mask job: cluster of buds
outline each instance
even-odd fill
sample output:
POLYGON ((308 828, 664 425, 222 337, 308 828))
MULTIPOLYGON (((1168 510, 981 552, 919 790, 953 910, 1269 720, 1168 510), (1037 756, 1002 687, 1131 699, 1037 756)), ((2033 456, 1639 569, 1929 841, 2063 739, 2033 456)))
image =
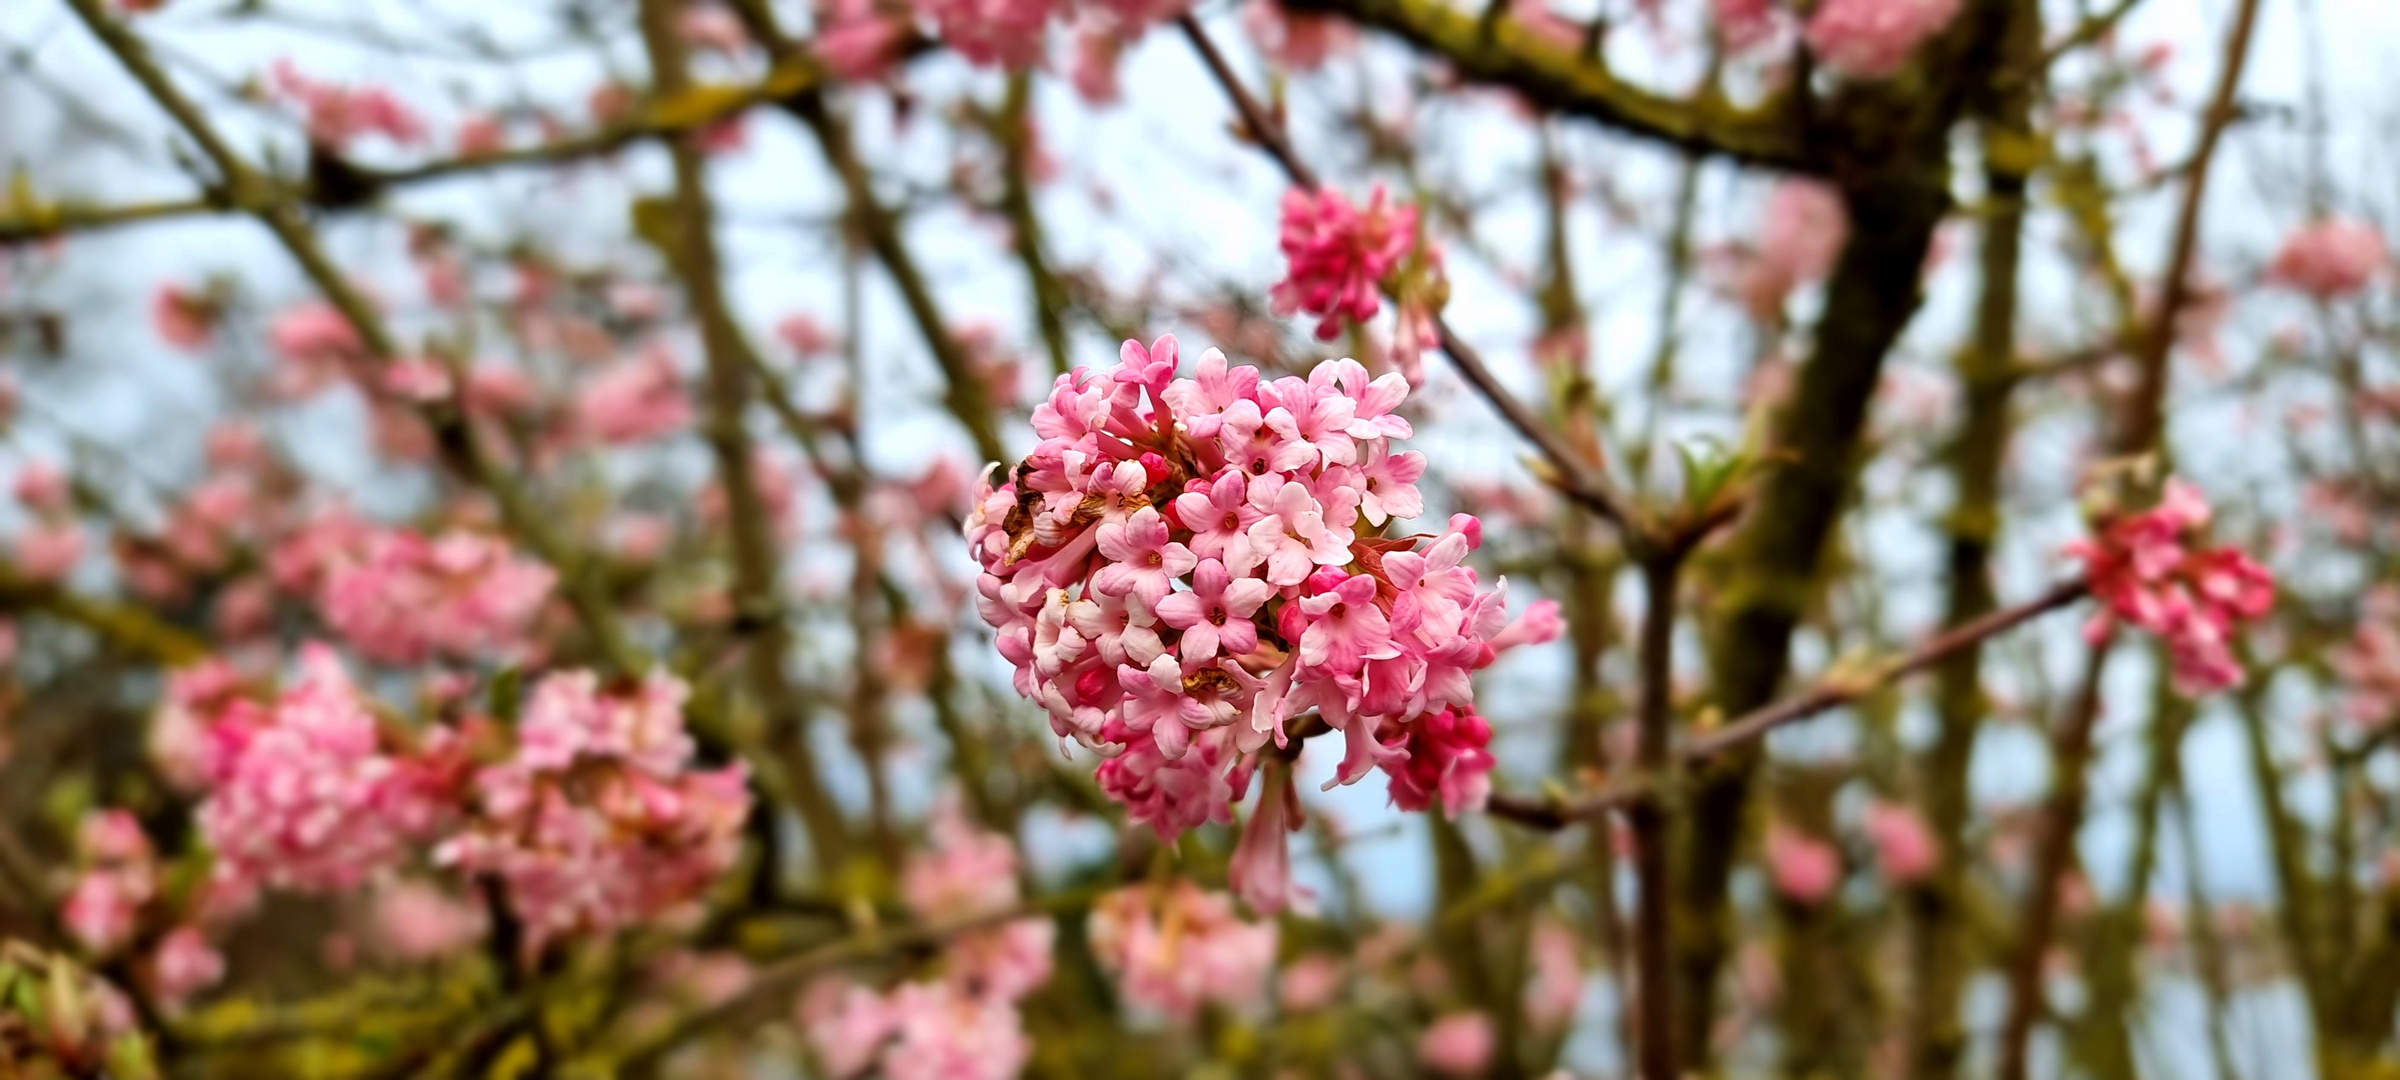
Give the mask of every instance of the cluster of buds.
POLYGON ((2212 512, 2198 489, 2178 479, 2167 480, 2158 504, 2146 510, 2106 517, 2094 536, 2069 545, 2068 554, 2083 561, 2090 590, 2104 605, 2086 626, 2087 638, 2096 642, 2111 632, 2119 620, 2160 637, 2168 646, 2177 686, 2184 694, 2204 694, 2238 685, 2244 676, 2231 651, 2233 625, 2262 617, 2273 607, 2275 586, 2272 575, 2237 548, 2198 545, 2212 512))
POLYGON ((1397 411, 1409 389, 1399 374, 1372 378, 1355 360, 1328 360, 1307 376, 1270 380, 1209 350, 1193 378, 1177 378, 1178 348, 1170 336, 1149 347, 1127 341, 1118 367, 1062 375, 1032 418, 1042 442, 997 489, 986 478, 965 531, 981 567, 977 601, 1023 696, 1043 704, 1057 733, 1111 759, 1100 769, 1103 788, 1166 838, 1207 820, 1227 821, 1265 745, 1288 746, 1287 724, 1310 711, 1347 738, 1337 783, 1354 783, 1379 765, 1397 773, 1396 797, 1420 807, 1436 792, 1453 812, 1479 804, 1490 728, 1474 718, 1471 675, 1513 644, 1551 640, 1560 630, 1555 604, 1539 603, 1515 624, 1507 621, 1504 586, 1485 592, 1463 558, 1481 542, 1480 521, 1457 514, 1439 536, 1396 534, 1395 522, 1422 512, 1423 454, 1393 447, 1413 429, 1397 411))

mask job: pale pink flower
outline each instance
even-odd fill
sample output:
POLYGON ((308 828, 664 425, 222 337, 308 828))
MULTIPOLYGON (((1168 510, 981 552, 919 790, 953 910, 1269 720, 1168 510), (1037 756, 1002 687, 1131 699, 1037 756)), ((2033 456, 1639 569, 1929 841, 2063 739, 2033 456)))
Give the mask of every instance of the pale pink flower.
POLYGON ((1250 0, 1243 7, 1242 17, 1243 25, 1263 54, 1276 64, 1293 71, 1312 70, 1322 66, 1330 56, 1353 50, 1359 37, 1356 25, 1334 16, 1291 12, 1276 0, 1250 0))
POLYGON ((89 954, 106 955, 115 952, 130 940, 137 923, 139 908, 151 898, 153 887, 147 874, 138 878, 104 869, 84 872, 70 890, 62 906, 59 920, 68 932, 89 954))
POLYGON ((1002 998, 974 995, 950 983, 908 983, 895 990, 888 1001, 893 1031, 892 1043, 883 1050, 880 1073, 884 1080, 1009 1080, 1019 1074, 1031 1056, 1032 1046, 1014 1006, 1002 998))
POLYGON ((375 713, 330 649, 312 644, 301 651, 301 679, 271 702, 232 697, 209 723, 209 795, 196 810, 200 834, 216 853, 219 878, 302 891, 344 891, 399 861, 444 820, 444 799, 433 789, 436 779, 386 747, 375 713))
POLYGON ((1297 311, 1322 316, 1315 330, 1321 340, 1333 340, 1346 322, 1365 322, 1380 309, 1380 282, 1403 262, 1415 245, 1418 215, 1414 206, 1390 204, 1386 189, 1378 184, 1363 212, 1338 191, 1293 189, 1285 194, 1279 243, 1289 262, 1287 277, 1272 288, 1275 309, 1284 315, 1297 311))
POLYGON ((1040 62, 1046 38, 1045 27, 1055 10, 1053 0, 916 0, 917 9, 933 19, 944 42, 968 61, 981 66, 1002 66, 1018 70, 1040 62))
POLYGON ((154 991, 169 1010, 180 1009, 196 995, 222 981, 226 967, 225 959, 196 927, 181 926, 167 933, 159 942, 151 958, 151 976, 154 991))
POLYGON ((1770 827, 1765 842, 1765 856, 1770 878, 1777 892, 1795 903, 1810 905, 1822 903, 1831 896, 1840 883, 1842 871, 1840 855, 1830 844, 1793 828, 1778 824, 1770 827))
POLYGON ((436 862, 497 879, 524 930, 529 954, 568 934, 603 934, 682 911, 737 859, 752 801, 743 764, 705 771, 690 768, 693 747, 681 713, 689 690, 674 677, 654 672, 632 691, 602 694, 589 671, 549 675, 534 687, 518 725, 518 743, 512 756, 475 772, 472 825, 435 849, 436 862))
POLYGON ((936 809, 931 828, 932 845, 907 861, 901 880, 901 895, 917 918, 936 923, 956 922, 1002 913, 1018 903, 1017 856, 1015 845, 1005 836, 976 828, 954 801, 947 800, 936 809))
POLYGON ((1497 1046, 1496 1029, 1489 1015, 1479 1010, 1452 1014, 1439 1018, 1421 1034, 1417 1045, 1418 1060, 1429 1069, 1444 1076, 1471 1077, 1482 1075, 1490 1066, 1497 1046))
POLYGON ((349 366, 366 358, 365 346, 355 327, 339 310, 327 302, 311 300, 297 305, 276 316, 269 329, 269 345, 283 365, 276 375, 276 388, 286 397, 301 397, 312 394, 343 377, 349 366))
POLYGON ((1876 802, 1867 809, 1863 828, 1874 846, 1883 877, 1896 884, 1908 884, 1923 880, 1937 867, 1940 855, 1939 844, 1926 821, 1913 807, 1902 803, 1876 802))
POLYGON ((1248 497, 1249 486, 1243 474, 1235 470, 1202 487, 1196 480, 1194 489, 1176 497, 1171 506, 1179 525, 1195 533, 1188 546, 1200 559, 1219 560, 1236 576, 1247 576, 1261 559, 1247 536, 1249 528, 1265 515, 1265 511, 1251 504, 1248 497))
POLYGON ((1316 1011, 1332 1003, 1341 990, 1345 975, 1343 964, 1332 957, 1321 953, 1311 953, 1300 957, 1285 966, 1278 976, 1276 996, 1283 1009, 1295 1013, 1316 1011))
POLYGON ((1265 564, 1267 580, 1278 586, 1296 586, 1319 566, 1340 566, 1350 561, 1350 536, 1346 529, 1328 526, 1326 510, 1304 485, 1294 480, 1276 484, 1271 477, 1251 486, 1251 506, 1264 512, 1246 531, 1254 553, 1265 564))
POLYGON ((413 109, 384 87, 350 88, 318 81, 305 75, 288 59, 278 59, 271 68, 270 84, 279 96, 299 106, 305 114, 310 140, 330 149, 341 150, 358 137, 377 133, 402 146, 414 146, 426 138, 426 126, 413 109))
POLYGON ((88 545, 82 525, 70 521, 57 523, 37 522, 20 534, 14 544, 18 571, 32 581, 45 583, 57 581, 67 576, 81 561, 88 545))
POLYGON ((1183 632, 1179 653, 1186 661, 1206 661, 1222 652, 1238 657, 1258 647, 1257 627, 1251 620, 1275 589, 1265 581, 1253 578, 1235 579, 1222 562, 1212 559, 1200 563, 1193 574, 1193 590, 1169 595, 1159 605, 1158 616, 1169 625, 1183 632))
POLYGON ((733 11, 717 3, 689 3, 677 13, 676 28, 678 36, 697 50, 731 56, 739 55, 749 47, 749 39, 740 19, 733 11))
POLYGON ((1851 78, 1882 79, 1896 73, 1918 46, 1944 29, 1958 14, 1961 0, 1826 0, 1812 12, 1804 31, 1809 45, 1825 64, 1851 78))
POLYGON ((1717 32, 1728 48, 1736 52, 1744 52, 1772 43, 1788 30, 1788 17, 1773 0, 1713 0, 1717 32))
POLYGON ((1330 589, 1301 599, 1298 605, 1307 623, 1299 643, 1299 655, 1304 665, 1349 670, 1359 668, 1365 660, 1389 658, 1398 655, 1388 619, 1376 603, 1376 579, 1366 574, 1351 575, 1330 589))
MULTIPOLYGON (((904 19, 879 10, 873 0, 834 0, 812 45, 818 57, 836 77, 853 82, 876 82, 888 76, 899 59, 899 45, 909 29, 904 19)), ((799 349, 804 355, 820 350, 799 349)))
POLYGON ((2381 231, 2369 222, 2341 217, 2315 220, 2291 232, 2268 270, 2269 278, 2320 299, 2335 299, 2362 290, 2390 262, 2387 246, 2381 231))
POLYGON ((218 315, 216 305, 206 298, 189 292, 177 284, 160 284, 153 295, 152 310, 153 328, 160 338, 172 347, 185 352, 196 352, 206 349, 210 343, 218 315))
POLYGON ((70 508, 72 497, 72 483, 66 472, 53 463, 39 459, 29 461, 20 466, 14 481, 14 494, 18 501, 30 509, 48 514, 63 513, 70 508))
POLYGON ((831 354, 840 348, 840 339, 811 315, 803 312, 795 312, 778 321, 774 333, 795 353, 804 358, 831 354))
POLYGON ((1237 917, 1231 898, 1224 893, 1204 892, 1187 880, 1177 879, 1165 883, 1133 886, 1104 895, 1094 902, 1088 924, 1090 946, 1101 969, 1115 979, 1121 999, 1139 1009, 1187 1022, 1206 1004, 1242 1009, 1263 998, 1274 960, 1278 935, 1273 922, 1246 923, 1237 917))
POLYGON ((472 947, 485 936, 488 921, 484 907, 455 897, 440 887, 419 880, 402 880, 379 887, 373 901, 371 917, 373 932, 368 944, 385 955, 400 962, 420 962, 450 956, 472 947))
POLYGON ((470 116, 461 123, 455 137, 455 150, 460 157, 470 157, 497 153, 507 149, 508 133, 504 120, 489 114, 478 113, 470 116))
POLYGON ((671 354, 654 349, 638 359, 623 363, 584 385, 574 399, 578 430, 587 438, 610 444, 645 443, 690 427, 695 413, 671 354))
POLYGON ((1097 541, 1100 554, 1110 561, 1093 577, 1093 587, 1105 595, 1131 595, 1139 598, 1145 606, 1155 611, 1170 591, 1174 579, 1193 572, 1199 560, 1186 545, 1170 540, 1170 531, 1157 509, 1144 506, 1123 523, 1101 523, 1097 528, 1097 541))
POLYGON ((1531 1027, 1540 1032, 1555 1033, 1565 1029, 1580 1006, 1585 979, 1581 955, 1581 938, 1561 920, 1546 916, 1535 919, 1529 937, 1531 973, 1524 990, 1524 1016, 1531 1027))
POLYGON ((896 1018, 881 994, 845 980, 827 979, 812 983, 803 994, 798 1009, 801 1029, 815 1053, 817 1062, 832 1080, 847 1080, 868 1070, 895 1030, 896 1018))
POLYGON ((338 562, 325 575, 316 601, 327 622, 365 655, 392 664, 415 664, 434 654, 464 657, 521 650, 556 581, 557 573, 541 563, 517 557, 503 538, 466 532, 451 532, 430 539, 409 530, 387 530, 368 537, 353 559, 338 562))

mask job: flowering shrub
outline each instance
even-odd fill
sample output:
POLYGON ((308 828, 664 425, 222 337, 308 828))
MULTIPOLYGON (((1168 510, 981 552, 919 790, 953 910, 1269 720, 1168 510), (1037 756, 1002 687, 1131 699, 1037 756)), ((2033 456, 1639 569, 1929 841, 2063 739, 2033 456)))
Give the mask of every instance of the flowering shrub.
MULTIPOLYGON (((1373 378, 1354 360, 1325 361, 1304 378, 1270 380, 1209 350, 1190 379, 1176 376, 1180 347, 1168 336, 1147 347, 1127 341, 1117 368, 1061 375, 1033 421, 1044 441, 996 489, 985 480, 967 524, 968 542, 983 568, 977 606, 1016 671, 1017 692, 1045 706, 1055 732, 1103 755, 1102 787, 1166 839, 1201 822, 1227 819, 1267 745, 1288 746, 1290 721, 1308 711, 1345 736, 1347 751, 1334 783, 1354 783, 1379 766, 1399 774, 1394 799, 1422 808, 1437 789, 1453 811, 1480 804, 1490 731, 1473 714, 1472 674, 1510 646, 1557 636, 1555 608, 1541 603, 1514 624, 1506 620, 1505 585, 1484 592, 1462 558, 1481 542, 1481 523, 1459 514, 1438 537, 1382 535, 1394 518, 1421 510, 1422 455, 1391 446, 1413 430, 1397 411, 1409 392, 1398 374, 1373 378)), ((1250 898, 1270 910, 1284 902, 1277 886, 1263 885, 1250 898)), ((1263 808, 1250 832, 1275 834, 1262 858, 1283 844, 1263 808)))

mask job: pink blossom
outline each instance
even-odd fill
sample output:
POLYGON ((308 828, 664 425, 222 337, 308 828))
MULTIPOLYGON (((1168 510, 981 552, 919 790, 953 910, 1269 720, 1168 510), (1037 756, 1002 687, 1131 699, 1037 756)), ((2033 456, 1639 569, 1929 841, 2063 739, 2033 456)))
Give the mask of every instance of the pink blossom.
POLYGON ((1364 322, 1380 310, 1380 282, 1401 264, 1415 245, 1418 214, 1414 206, 1390 204, 1385 188, 1376 186, 1363 213, 1338 191, 1293 189, 1285 194, 1279 243, 1290 264, 1286 278, 1271 291, 1277 313, 1304 312, 1322 317, 1315 330, 1320 340, 1333 340, 1346 322, 1364 322))
POLYGON ((1264 512, 1247 531, 1254 555, 1265 565, 1267 581, 1277 586, 1297 586, 1319 566, 1340 566, 1350 561, 1350 537, 1345 526, 1328 525, 1326 509, 1306 486, 1296 481, 1275 482, 1262 477, 1265 482, 1251 485, 1251 506, 1264 512))
POLYGON ((1418 1059, 1429 1069, 1446 1076, 1461 1077, 1479 1076, 1488 1069, 1494 1056, 1497 1042, 1496 1029, 1490 1017, 1480 1010, 1447 1015, 1437 1020, 1422 1033, 1417 1044, 1418 1059))
POLYGON ((1193 572, 1198 560, 1186 545, 1170 540, 1170 531, 1156 508, 1144 506, 1123 523, 1103 523, 1097 527, 1097 541, 1101 556, 1110 561, 1095 574, 1092 586, 1105 595, 1138 597, 1144 605, 1154 610, 1167 595, 1174 579, 1193 572))
POLYGON ((1913 807, 1900 803, 1878 802, 1867 808, 1864 828, 1875 849, 1883 877, 1897 885, 1921 881, 1933 872, 1939 861, 1939 845, 1926 821, 1913 807))
POLYGON ((498 153, 507 148, 508 134, 506 124, 499 117, 478 113, 470 116, 460 125, 455 137, 455 148, 458 155, 468 157, 498 153))
POLYGON ((1320 953, 1311 953, 1301 957, 1284 966, 1277 979, 1276 998, 1286 1012, 1300 1013, 1316 1011, 1331 1004, 1340 991, 1345 977, 1342 964, 1330 956, 1320 953))
MULTIPOLYGON (((872 0, 835 0, 812 44, 818 57, 836 77, 853 82, 876 82, 888 76, 899 59, 899 45, 909 30, 904 20, 879 10, 872 0)), ((804 354, 819 350, 799 349, 804 354)))
POLYGON ((2087 627, 2087 637, 2104 636, 2119 619, 2166 641, 2179 690, 2192 696, 2238 685, 2244 676, 2232 653, 2231 638, 2236 623, 2260 619, 2273 607, 2275 578, 2237 548, 2196 548, 2197 532, 2207 524, 2211 511, 2196 487, 2171 478, 2157 507, 2103 521, 2096 536, 2071 544, 2066 553, 2083 562, 2090 590, 2105 606, 2087 627))
POLYGON ((778 321, 774 333, 795 353, 804 358, 828 354, 836 351, 840 345, 838 337, 826 328, 815 317, 803 312, 795 312, 778 321))
POLYGON ((233 696, 209 722, 209 794, 196 811, 200 833, 217 854, 217 874, 223 879, 303 891, 343 891, 397 862, 443 821, 442 803, 429 776, 387 745, 373 710, 330 649, 315 644, 302 649, 300 681, 269 702, 233 696))
POLYGON ((1045 27, 1054 12, 1053 0, 916 0, 916 7, 936 23, 941 40, 970 62, 979 65, 1024 69, 1040 61, 1046 38, 1045 27))
POLYGON ((874 1062, 896 1027, 896 1018, 880 993, 847 981, 828 979, 814 983, 803 993, 799 1007, 800 1026, 825 1073, 835 1080, 845 1080, 865 1072, 874 1062))
POLYGON ((365 655, 392 664, 414 664, 435 653, 462 656, 520 650, 556 581, 556 573, 544 564, 516 557, 506 542, 498 537, 453 531, 430 539, 408 530, 387 530, 368 537, 353 559, 337 563, 325 575, 316 601, 327 622, 365 655))
POLYGON ((1264 55, 1277 64, 1291 71, 1306 71, 1321 67, 1330 56, 1352 50, 1358 38, 1357 26, 1334 16, 1291 12, 1276 0, 1252 0, 1243 7, 1243 25, 1264 55))
MULTIPOLYGON (((1355 361, 1327 361, 1306 376, 1267 381, 1209 349, 1190 380, 1176 376, 1180 346, 1165 337, 1148 346, 1128 341, 1113 369, 1062 374, 1031 416, 1040 444, 995 487, 988 472, 969 501, 965 538, 982 568, 973 595, 1022 696, 1042 704, 1055 732, 1101 754, 1101 788, 1166 839, 1201 823, 1229 821, 1269 737, 1285 743, 1288 719, 1313 710, 1346 736, 1341 784, 1405 757, 1409 738, 1432 738, 1420 773, 1395 773, 1395 796, 1424 807, 1437 795, 1453 808, 1478 802, 1488 761, 1457 718, 1472 715, 1472 675, 1508 648, 1557 636, 1556 606, 1538 603, 1512 624, 1502 591, 1483 592, 1463 559, 1481 539, 1480 522, 1461 514, 1431 543, 1389 523, 1422 505, 1412 485, 1422 461, 1389 445, 1412 429, 1400 413, 1408 386, 1399 376, 1372 377, 1355 361), (1373 490, 1383 527, 1361 533, 1362 491, 1373 490), (1453 718, 1417 725, 1416 720, 1451 708, 1453 718)), ((1276 883, 1277 831, 1253 826, 1240 863, 1245 882, 1276 883)), ((1244 891, 1263 901, 1286 886, 1263 884, 1244 891)), ((1295 811, 1278 800, 1253 819, 1295 811)))
POLYGON ((473 819, 466 830, 441 843, 435 861, 500 882, 510 909, 524 925, 529 953, 569 933, 601 934, 672 914, 688 905, 737 859, 751 802, 744 765, 694 771, 682 711, 689 690, 674 677, 655 672, 634 689, 604 694, 589 671, 548 675, 534 688, 518 726, 518 743, 511 757, 479 769, 473 779, 473 819))
POLYGON ((83 948, 94 955, 106 955, 115 952, 129 941, 136 926, 139 908, 151 898, 153 888, 147 873, 138 878, 107 870, 93 870, 82 874, 69 892, 61 908, 60 922, 83 948))
POLYGON ((1002 998, 974 995, 950 983, 909 983, 892 993, 888 1003, 894 1033, 892 1043, 883 1051, 880 1074, 886 1080, 1008 1080, 1018 1075, 1031 1056, 1032 1046, 1014 1006, 1002 998))
POLYGON ((1237 657, 1257 648, 1257 628, 1251 619, 1274 590, 1269 583, 1253 578, 1234 579, 1223 563, 1213 559, 1200 563, 1193 576, 1193 590, 1165 597, 1158 614, 1168 625, 1183 632, 1180 652, 1187 660, 1206 661, 1220 652, 1237 657))
POLYGON ((741 54, 749 45, 748 37, 738 16, 728 8, 716 3, 685 4, 676 14, 676 34, 697 50, 731 56, 741 54))
POLYGON ((31 581, 48 583, 62 579, 80 563, 86 550, 86 534, 79 524, 70 521, 58 523, 35 523, 20 534, 14 544, 18 571, 31 581))
POLYGON ((154 991, 169 1009, 179 1009, 198 993, 216 985, 223 979, 226 967, 225 958, 208 941, 198 928, 183 925, 171 931, 160 940, 151 958, 151 974, 154 991))
POLYGON ((317 81, 301 73, 289 59, 278 59, 271 69, 270 83, 278 95, 302 108, 311 140, 327 148, 341 150, 358 137, 379 133, 400 146, 414 146, 426 138, 426 126, 414 111, 389 90, 381 87, 350 88, 317 81))
POLYGON ((1788 16, 1776 5, 1775 0, 1714 0, 1713 5, 1718 33, 1728 48, 1736 52, 1743 52, 1761 47, 1782 36, 1788 26, 1788 16))
POLYGON ((580 388, 575 401, 575 414, 580 432, 590 439, 612 444, 644 443, 682 430, 691 425, 695 413, 672 357, 662 350, 652 350, 639 359, 621 364, 580 388))
POLYGON ((1406 811, 1425 811, 1437 797, 1449 815, 1482 809, 1490 793, 1489 773, 1497 761, 1487 750, 1493 733, 1488 722, 1473 714, 1448 709, 1424 715, 1381 735, 1386 744, 1405 753, 1380 762, 1389 777, 1393 804, 1406 811))
POLYGON ((1287 767, 1270 769, 1262 788, 1259 804, 1245 826, 1228 867, 1228 881, 1234 891, 1252 910, 1266 915, 1280 911, 1290 904, 1295 888, 1291 880, 1289 834, 1303 826, 1304 815, 1287 767))
POLYGON ((57 514, 69 510, 72 498, 72 483, 66 472, 53 463, 41 460, 31 460, 20 466, 14 482, 14 494, 18 501, 30 509, 48 514, 57 514))
POLYGON ((269 328, 269 345, 283 365, 276 377, 276 388, 287 397, 303 397, 314 393, 342 377, 349 366, 366 358, 365 346, 353 324, 337 309, 324 301, 310 301, 292 307, 277 316, 269 328))
POLYGON ((2268 270, 2268 277, 2315 297, 2328 300, 2350 295, 2365 287, 2389 262, 2388 248, 2380 230, 2370 223, 2356 219, 2330 218, 2313 221, 2291 232, 2268 270))
POLYGON ((415 880, 404 880, 379 887, 373 902, 371 918, 373 926, 372 946, 392 959, 404 962, 422 962, 455 954, 470 948, 485 935, 487 920, 484 908, 456 897, 433 884, 415 880))
POLYGON ((1791 901, 1804 905, 1817 905, 1831 896, 1840 883, 1842 871, 1840 855, 1830 844, 1781 824, 1770 827, 1765 841, 1765 856, 1770 877, 1777 892, 1791 901))
POLYGON ((1017 856, 1015 845, 1005 836, 975 828, 954 802, 945 802, 934 814, 931 849, 911 858, 903 870, 901 894, 916 917, 935 923, 963 921, 1004 912, 1018 903, 1017 856))
POLYGON ((1531 1028, 1548 1034, 1565 1030, 1581 1002, 1585 978, 1581 955, 1581 940, 1575 931, 1554 917, 1539 917, 1532 926, 1529 944, 1531 973, 1524 991, 1524 1015, 1531 1028))
POLYGON ((1231 896, 1203 891, 1185 879, 1133 886, 1103 895, 1093 903, 1087 931, 1099 967, 1116 981, 1120 997, 1131 1006, 1181 1021, 1193 1018, 1204 1003, 1239 1008, 1261 999, 1274 962, 1278 934, 1273 922, 1248 923, 1237 918, 1231 896))
POLYGON ((1809 46, 1829 67, 1855 79, 1879 79, 1895 74, 1917 47, 1947 26, 1958 14, 1961 0, 1825 0, 1811 14, 1804 32, 1809 46))
POLYGON ((1732 259, 1724 284, 1728 291, 1747 308, 1753 317, 1768 322, 1781 316, 1787 298, 1800 286, 1825 279, 1836 261, 1848 235, 1847 211, 1835 189, 1814 180, 1791 179, 1779 182, 1767 199, 1756 247, 1732 259))
POLYGON ((172 347, 185 352, 196 352, 206 349, 210 343, 218 315, 216 305, 205 297, 193 294, 174 284, 161 284, 153 294, 152 313, 153 328, 160 338, 172 347))

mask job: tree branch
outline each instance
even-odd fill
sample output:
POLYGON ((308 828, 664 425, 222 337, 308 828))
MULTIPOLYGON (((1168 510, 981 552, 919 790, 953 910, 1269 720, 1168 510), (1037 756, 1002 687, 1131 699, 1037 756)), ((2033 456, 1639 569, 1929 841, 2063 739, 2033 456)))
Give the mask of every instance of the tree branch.
MULTIPOLYGON (((1674 751, 1672 764, 1689 770, 1756 742, 1775 729, 1850 703, 1908 675, 1924 671, 1988 639, 2083 598, 2089 588, 2079 579, 2063 584, 2032 600, 1939 633, 1909 651, 1855 671, 1828 674, 1809 690, 1752 712, 1694 738, 1674 751)), ((1655 798, 1669 787, 1658 780, 1644 775, 1608 785, 1599 791, 1568 798, 1534 799, 1494 794, 1487 809, 1495 816, 1535 828, 1557 829, 1655 798)))

